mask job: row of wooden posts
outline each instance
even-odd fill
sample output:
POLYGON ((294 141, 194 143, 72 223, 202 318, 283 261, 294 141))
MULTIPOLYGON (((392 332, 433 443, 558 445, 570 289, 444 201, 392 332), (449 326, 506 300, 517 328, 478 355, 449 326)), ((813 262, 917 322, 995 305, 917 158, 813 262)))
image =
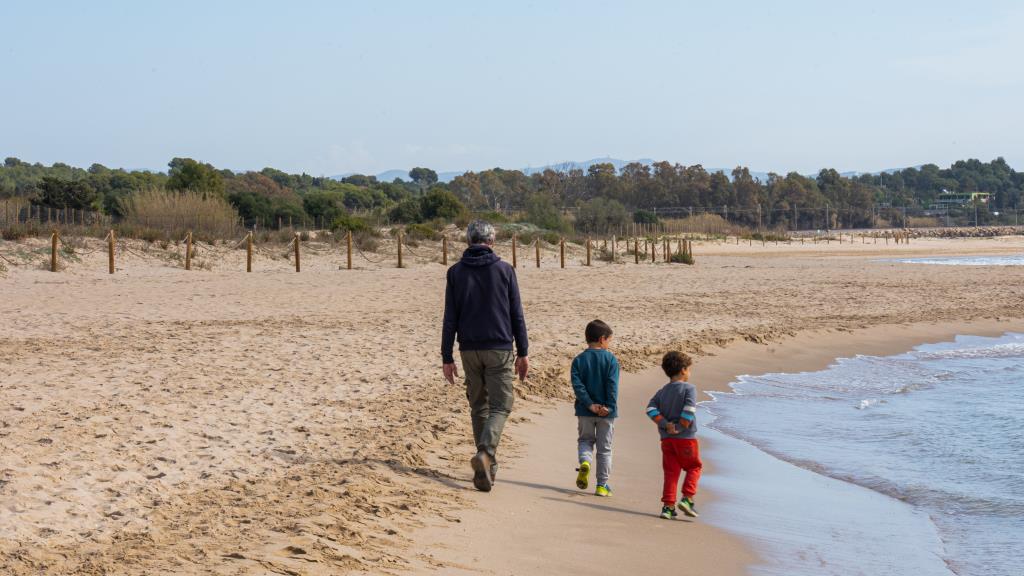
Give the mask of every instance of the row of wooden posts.
MULTIPOLYGON (((115 231, 111 229, 106 238, 108 246, 108 273, 113 274, 115 270, 115 231)), ((51 236, 51 253, 50 270, 55 273, 58 268, 58 253, 59 233, 55 230, 51 236)), ((254 247, 253 232, 250 231, 243 240, 246 245, 246 272, 252 272, 253 252, 254 247)), ((643 252, 645 261, 649 252, 652 264, 657 261, 656 240, 644 238, 643 252)), ((185 270, 191 270, 193 253, 193 235, 190 231, 186 236, 185 270)), ((296 272, 301 272, 300 235, 296 233, 291 244, 294 251, 294 264, 296 272)), ((352 232, 347 232, 346 237, 346 259, 347 269, 351 270, 353 266, 353 247, 352 232)), ((677 254, 688 254, 692 257, 692 241, 684 238, 677 238, 677 254)), ((664 262, 671 262, 671 238, 666 236, 661 239, 664 262)), ((403 236, 400 232, 397 237, 397 266, 403 268, 403 236)), ((518 268, 518 236, 512 236, 512 266, 518 268)), ((634 237, 633 242, 634 263, 639 264, 641 259, 640 238, 634 237)), ((442 236, 442 264, 448 266, 448 236, 442 236)), ((560 238, 559 245, 560 267, 565 268, 566 259, 565 248, 565 238, 560 238)), ((589 236, 586 241, 586 266, 591 266, 593 242, 589 236)), ((910 235, 903 233, 894 233, 892 237, 896 243, 909 243, 910 235)), ((539 241, 534 241, 536 268, 541 268, 541 250, 539 241)), ((613 262, 617 254, 616 248, 617 240, 613 235, 611 242, 611 251, 613 262)), ((886 233, 884 241, 888 244, 890 236, 886 233)), ((866 237, 862 235, 862 242, 866 244, 866 237)), ((854 243, 852 234, 848 242, 854 243)), ((628 252, 630 239, 626 239, 628 252)), ((843 243, 841 234, 838 242, 843 243)), ((876 244, 878 239, 877 234, 874 239, 876 244)), ((762 245, 766 241, 762 237, 762 245)), ((737 244, 741 243, 738 236, 737 244)))
MULTIPOLYGON (((677 245, 679 254, 689 254, 692 258, 692 241, 684 238, 678 238, 677 245)), ((653 239, 649 242, 645 237, 644 242, 644 260, 649 248, 652 263, 657 261, 656 250, 656 244, 653 239)), ((403 257, 403 234, 399 233, 397 237, 397 267, 404 268, 403 257)), ((514 235, 511 240, 512 248, 512 268, 518 268, 518 237, 514 235)), ((670 252, 672 239, 666 236, 662 238, 664 261, 671 262, 670 252)), ((350 231, 346 236, 347 252, 347 268, 352 270, 352 235, 350 231)), ((565 237, 559 239, 559 251, 560 267, 564 269, 566 264, 565 237)), ((589 236, 586 241, 586 266, 592 266, 592 249, 595 243, 589 236)), ((444 235, 442 239, 442 265, 447 266, 449 261, 448 254, 448 236, 444 235)), ((541 268, 541 249, 539 241, 534 241, 536 268, 541 268)), ((640 264, 640 238, 633 238, 635 263, 640 264)), ((296 271, 300 270, 299 263, 299 240, 297 234, 294 241, 295 249, 296 271)), ((611 240, 611 251, 613 262, 617 253, 616 249, 617 239, 613 236, 611 240)), ((627 238, 627 251, 629 242, 627 238)))
MULTIPOLYGON (((108 273, 112 275, 115 271, 115 257, 116 233, 112 228, 106 237, 108 257, 108 273)), ((55 230, 51 235, 51 248, 50 271, 55 273, 58 269, 58 256, 59 232, 55 230)), ((185 238, 185 253, 184 266, 185 270, 191 270, 194 251, 193 233, 189 231, 185 238)), ((252 272, 254 242, 251 230, 243 240, 246 246, 246 272, 252 272)), ((300 235, 296 233, 291 243, 294 254, 294 262, 296 273, 301 271, 300 235)), ((353 267, 353 241, 351 231, 346 236, 346 266, 350 271, 353 267)), ((649 249, 651 263, 657 262, 656 242, 645 238, 643 251, 645 260, 649 249)), ((692 244, 690 240, 679 238, 677 242, 678 254, 692 254, 692 244)), ((399 268, 404 267, 403 235, 399 233, 397 240, 397 264, 399 268)), ((671 262, 671 239, 665 236, 662 240, 662 250, 665 262, 671 262)), ((518 236, 512 236, 512 266, 518 268, 518 236)), ((595 244, 589 236, 586 241, 586 266, 592 266, 592 250, 595 244)), ((448 266, 448 236, 442 236, 442 264, 448 266)), ((561 238, 559 242, 560 267, 565 268, 566 260, 565 239, 561 238)), ((541 268, 541 249, 539 241, 534 241, 536 268, 541 268)), ((633 238, 635 263, 640 264, 640 238, 633 238)), ((613 262, 615 258, 617 238, 613 237, 611 241, 611 251, 613 262)), ((627 238, 627 250, 630 242, 627 238)))

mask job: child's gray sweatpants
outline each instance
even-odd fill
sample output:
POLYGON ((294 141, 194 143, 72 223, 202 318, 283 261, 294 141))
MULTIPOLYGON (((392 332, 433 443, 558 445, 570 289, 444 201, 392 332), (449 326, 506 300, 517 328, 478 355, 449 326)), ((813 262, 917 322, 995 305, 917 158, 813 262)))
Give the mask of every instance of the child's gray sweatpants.
POLYGON ((594 416, 578 416, 578 453, 580 462, 586 461, 594 465, 596 447, 596 474, 597 484, 607 484, 610 474, 612 463, 612 446, 614 427, 614 418, 610 418, 594 416))

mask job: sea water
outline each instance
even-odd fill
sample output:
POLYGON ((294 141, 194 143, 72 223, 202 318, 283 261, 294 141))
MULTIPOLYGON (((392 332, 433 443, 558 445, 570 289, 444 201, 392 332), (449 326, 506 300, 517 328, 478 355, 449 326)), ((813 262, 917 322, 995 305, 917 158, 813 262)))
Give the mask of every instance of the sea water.
POLYGON ((895 262, 911 264, 925 264, 955 266, 1024 266, 1024 254, 1020 255, 990 256, 966 256, 944 257, 929 257, 896 259, 890 260, 895 262))
POLYGON ((714 427, 738 444, 737 438, 783 461, 793 470, 765 468, 745 471, 734 488, 748 495, 748 501, 727 513, 769 545, 769 562, 756 571, 766 574, 947 574, 990 576, 1024 574, 1024 334, 1010 334, 996 338, 961 336, 952 342, 921 346, 909 353, 886 357, 862 356, 839 360, 825 371, 741 377, 733 386, 733 393, 715 394, 715 401, 704 404, 714 427), (770 518, 756 508, 774 509, 770 518))

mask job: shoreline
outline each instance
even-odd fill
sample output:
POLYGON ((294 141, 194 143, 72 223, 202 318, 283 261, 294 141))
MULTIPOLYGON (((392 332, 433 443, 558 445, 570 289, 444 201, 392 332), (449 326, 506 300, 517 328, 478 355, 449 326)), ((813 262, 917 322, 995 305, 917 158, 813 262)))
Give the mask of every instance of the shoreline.
MULTIPOLYGON (((660 485, 660 466, 649 458, 642 470, 622 470, 638 463, 630 452, 650 452, 657 445, 643 426, 641 404, 663 382, 659 368, 653 367, 634 373, 623 373, 619 406, 638 405, 634 415, 621 408, 616 428, 616 466, 612 478, 617 497, 600 503, 601 515, 579 519, 579 524, 546 516, 575 499, 593 500, 590 494, 576 491, 564 470, 553 484, 530 480, 550 473, 550 466, 566 467, 573 457, 571 402, 559 402, 554 406, 529 406, 530 420, 509 427, 519 449, 512 462, 507 462, 513 487, 503 486, 500 479, 493 494, 477 494, 465 485, 460 485, 477 505, 454 513, 458 520, 453 526, 426 528, 412 535, 415 549, 430 549, 431 566, 413 566, 414 573, 431 571, 442 565, 448 573, 533 573, 502 570, 509 558, 551 540, 565 543, 568 549, 596 554, 585 538, 594 530, 592 523, 616 512, 627 512, 641 519, 631 528, 655 532, 678 527, 657 519, 648 500, 657 500, 657 493, 650 493, 650 478, 654 476, 660 485), (516 518, 514 528, 486 532, 515 505, 530 512, 525 518, 516 518), (649 485, 641 500, 635 490, 624 483, 636 480, 649 485), (641 431, 638 438, 627 420, 631 418, 641 431), (531 535, 526 542, 519 540, 527 533, 531 535)), ((704 432, 699 432, 706 467, 699 498, 703 517, 672 536, 682 543, 696 574, 711 570, 717 574, 753 574, 771 570, 764 541, 740 530, 729 510, 738 498, 728 487, 750 463, 750 449, 759 452, 760 470, 765 476, 808 481, 824 495, 840 486, 845 500, 853 499, 885 510, 894 538, 910 523, 919 528, 935 527, 906 503, 874 491, 795 466, 707 424, 707 406, 702 407, 704 432), (799 472, 781 470, 796 467, 799 472)), ((923 344, 948 341, 959 335, 992 336, 1024 330, 1024 320, 1013 319, 873 326, 849 331, 806 331, 769 343, 737 342, 725 347, 710 348, 695 359, 692 381, 696 383, 703 402, 712 401, 707 392, 731 392, 730 384, 741 376, 780 372, 802 372, 823 370, 840 358, 862 355, 889 356, 906 352, 923 344)), ((603 563, 593 574, 642 569, 651 546, 634 541, 617 564, 603 563)), ((574 556, 567 551, 558 558, 540 557, 545 574, 570 574, 576 565, 565 558, 574 556)), ((936 532, 934 545, 941 545, 936 532)))
MULTIPOLYGON (((742 376, 754 376, 771 373, 798 373, 824 370, 840 359, 858 356, 892 356, 908 352, 922 345, 951 341, 958 336, 978 336, 997 337, 1007 333, 1024 331, 1024 319, 992 320, 932 323, 926 322, 902 325, 880 325, 849 331, 807 331, 767 344, 744 342, 710 351, 710 355, 695 358, 693 381, 697 383, 703 402, 713 406, 715 399, 708 392, 732 392, 731 384, 742 376)), ((849 488, 848 493, 870 493, 879 502, 891 501, 890 515, 897 515, 907 509, 916 515, 921 513, 908 503, 868 488, 810 470, 782 459, 742 439, 705 424, 704 429, 712 428, 713 436, 724 436, 708 443, 707 459, 712 461, 715 447, 730 443, 733 457, 739 457, 737 443, 764 455, 778 466, 791 467, 828 481, 824 484, 839 483, 849 488)), ((716 526, 742 539, 758 557, 763 558, 769 554, 750 534, 743 535, 738 527, 727 522, 715 522, 716 526)), ((711 500, 731 501, 737 495, 712 483, 714 487, 711 500)), ((721 462, 719 467, 734 473, 745 468, 742 462, 721 462)), ((925 529, 934 532, 935 542, 941 549, 942 541, 932 520, 927 517, 925 529)), ((747 573, 752 575, 757 564, 750 563, 747 573)), ((705 404, 700 412, 707 417, 709 407, 705 404)), ((923 556, 922 561, 931 560, 923 556)))

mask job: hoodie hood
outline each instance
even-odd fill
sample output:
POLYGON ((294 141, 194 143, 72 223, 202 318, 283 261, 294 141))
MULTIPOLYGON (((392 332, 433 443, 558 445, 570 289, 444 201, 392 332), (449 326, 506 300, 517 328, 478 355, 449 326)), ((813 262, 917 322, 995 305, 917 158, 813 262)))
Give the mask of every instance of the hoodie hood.
POLYGON ((474 267, 481 267, 488 266, 500 261, 500 257, 495 254, 490 246, 482 244, 474 244, 465 250, 461 259, 461 263, 467 266, 474 267))

